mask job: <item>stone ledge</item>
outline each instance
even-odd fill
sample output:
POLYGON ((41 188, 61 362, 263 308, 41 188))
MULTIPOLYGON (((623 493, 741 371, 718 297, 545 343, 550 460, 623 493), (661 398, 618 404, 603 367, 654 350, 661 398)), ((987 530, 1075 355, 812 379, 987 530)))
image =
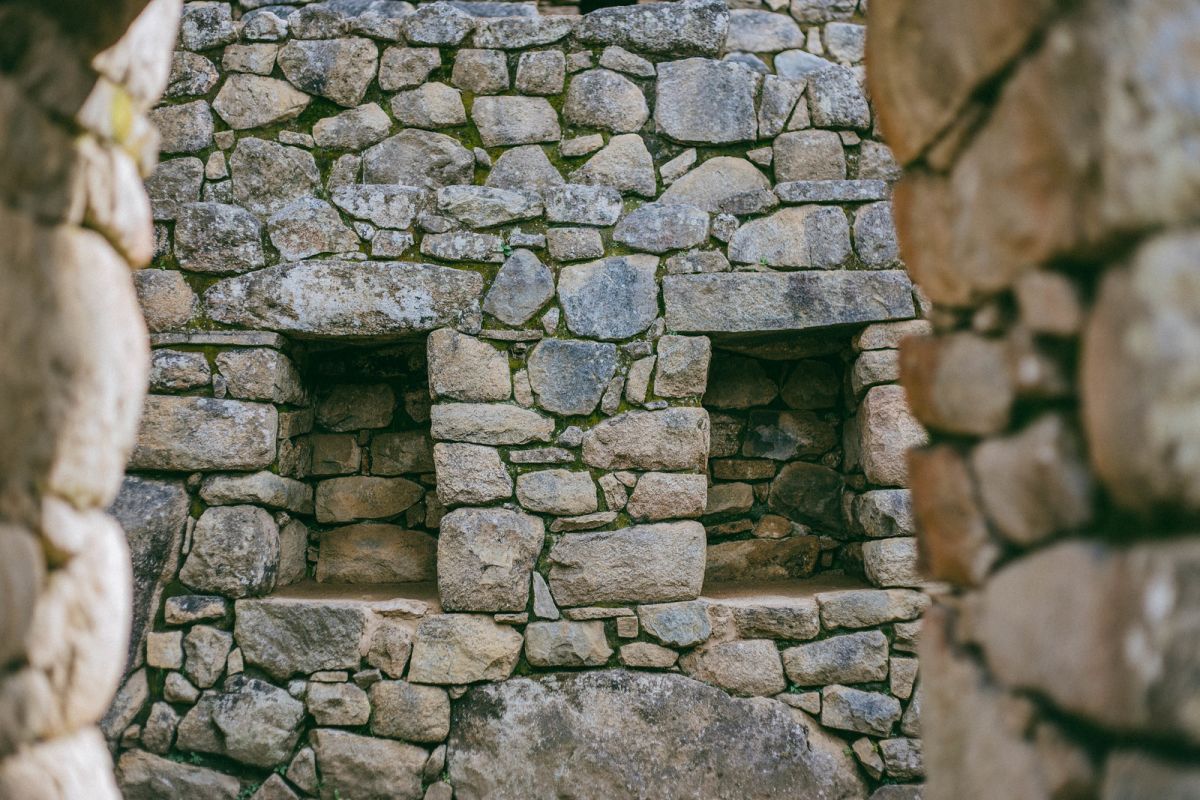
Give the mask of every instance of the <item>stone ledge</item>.
POLYGON ((283 351, 290 350, 290 342, 285 336, 269 331, 207 331, 205 332, 159 333, 150 335, 150 343, 152 348, 183 345, 211 346, 266 347, 283 351))
POLYGON ((783 203, 793 204, 808 203, 825 203, 868 202, 888 200, 890 196, 888 184, 882 180, 798 180, 778 183, 775 188, 775 193, 783 203))
POLYGON ((679 332, 742 333, 774 331, 799 331, 911 318, 915 316, 911 282, 904 272, 896 270, 870 271, 741 272, 666 276, 662 281, 668 329, 679 332))

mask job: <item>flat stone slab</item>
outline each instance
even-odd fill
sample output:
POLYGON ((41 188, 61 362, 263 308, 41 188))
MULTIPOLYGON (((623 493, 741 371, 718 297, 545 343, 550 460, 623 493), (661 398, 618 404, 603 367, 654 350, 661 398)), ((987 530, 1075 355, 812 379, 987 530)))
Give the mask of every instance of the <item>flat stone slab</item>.
POLYGON ((662 282, 668 328, 676 332, 743 333, 771 331, 796 331, 908 318, 915 316, 911 282, 904 272, 896 270, 879 271, 844 271, 788 273, 752 272, 667 275, 662 282))
POLYGON ((521 800, 533 797, 570 797, 578 800, 653 796, 659 800, 753 800, 784 797, 856 800, 868 795, 852 757, 842 743, 778 701, 734 699, 721 690, 679 675, 612 670, 514 679, 473 688, 453 707, 447 764, 456 799, 521 800))
POLYGON ((210 317, 218 322, 254 328, 264 328, 305 338, 342 337, 379 338, 426 332, 442 327, 454 327, 467 323, 479 324, 483 278, 475 272, 422 263, 320 260, 279 266, 220 281, 206 291, 205 299, 210 317))

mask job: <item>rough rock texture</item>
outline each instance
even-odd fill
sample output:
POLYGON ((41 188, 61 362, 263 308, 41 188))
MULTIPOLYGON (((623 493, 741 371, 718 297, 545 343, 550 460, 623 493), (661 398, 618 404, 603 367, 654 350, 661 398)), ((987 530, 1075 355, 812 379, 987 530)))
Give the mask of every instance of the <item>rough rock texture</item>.
POLYGON ((443 608, 455 611, 524 611, 529 593, 529 577, 544 541, 544 526, 538 518, 507 509, 459 509, 443 517, 438 542, 438 586, 443 608))
POLYGON ((464 798, 525 798, 540 791, 571 792, 581 798, 650 795, 673 798, 763 798, 783 795, 864 798, 866 793, 852 761, 831 738, 775 700, 733 700, 722 692, 680 676, 610 671, 577 675, 517 679, 472 690, 453 712, 447 767, 456 792, 464 798), (698 775, 694 766, 702 758, 715 768, 698 775), (552 735, 532 736, 553 718, 552 735), (585 741, 589 757, 571 757, 585 741))

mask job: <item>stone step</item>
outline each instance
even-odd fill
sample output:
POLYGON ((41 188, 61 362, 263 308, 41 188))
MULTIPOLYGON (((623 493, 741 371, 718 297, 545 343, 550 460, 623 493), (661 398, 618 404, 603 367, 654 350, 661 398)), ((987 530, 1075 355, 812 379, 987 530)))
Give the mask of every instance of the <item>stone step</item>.
POLYGON ((335 584, 306 581, 288 586, 267 597, 239 599, 235 605, 235 634, 247 664, 260 667, 278 681, 326 670, 358 670, 364 659, 381 648, 388 649, 382 639, 411 639, 411 634, 422 617, 442 613, 434 583, 335 584))

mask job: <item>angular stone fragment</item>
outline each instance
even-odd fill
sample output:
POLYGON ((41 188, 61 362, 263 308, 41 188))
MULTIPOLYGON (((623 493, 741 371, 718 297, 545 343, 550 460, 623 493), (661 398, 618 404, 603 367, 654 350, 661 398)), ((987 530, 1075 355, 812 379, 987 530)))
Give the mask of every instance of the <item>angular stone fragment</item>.
POLYGON ((124 751, 117 763, 117 780, 122 797, 133 800, 236 800, 242 787, 236 778, 211 769, 181 763, 137 749, 124 751))
POLYGON ((530 574, 544 541, 544 526, 540 519, 520 512, 494 508, 490 509, 460 509, 447 514, 442 520, 438 549, 438 584, 442 605, 448 610, 499 612, 524 610, 528 601, 530 574))
POLYGON ((675 473, 647 472, 640 477, 628 503, 627 510, 633 519, 654 521, 667 519, 697 517, 705 512, 707 493, 707 482, 704 475, 675 473))
POLYGON ((194 96, 206 94, 219 81, 219 73, 211 61, 203 56, 190 52, 179 50, 172 55, 172 62, 164 97, 194 96))
POLYGON ((837 440, 837 431, 833 424, 812 412, 804 411, 753 411, 750 415, 742 455, 753 458, 767 458, 782 461, 801 456, 819 455, 831 449, 837 440))
POLYGON ((206 359, 202 353, 160 349, 152 352, 149 379, 151 391, 181 391, 209 385, 211 378, 211 370, 206 359))
POLYGON ((472 106, 471 116, 478 129, 483 145, 487 147, 528 144, 559 141, 561 134, 557 115, 546 99, 538 97, 501 96, 477 97, 472 106))
POLYGON ((423 749, 411 744, 364 736, 334 729, 318 729, 309 734, 321 778, 321 795, 324 800, 333 800, 336 796, 367 799, 398 798, 405 800, 420 800, 422 793, 422 770, 429 754, 423 749))
POLYGON ((186 157, 172 159, 161 162, 146 182, 146 190, 151 202, 152 214, 155 220, 174 220, 182 204, 199 202, 204 173, 204 163, 197 158, 186 157))
POLYGON ((447 398, 470 402, 481 402, 507 400, 513 391, 507 358, 504 352, 483 341, 447 328, 434 331, 427 340, 427 347, 431 395, 435 398, 447 398))
POLYGON ((547 245, 551 258, 563 262, 596 259, 604 256, 604 245, 600 232, 592 228, 551 228, 546 231, 547 245))
POLYGON ((900 703, 886 694, 859 690, 843 686, 826 686, 822 691, 821 724, 827 727, 886 737, 900 717, 900 703))
POLYGON ((213 592, 235 598, 267 593, 274 586, 279 555, 278 527, 267 511, 251 506, 210 507, 202 514, 193 534, 193 545, 180 572, 180 581, 193 589, 213 592))
POLYGON ((888 639, 880 630, 859 633, 840 635, 786 649, 782 654, 784 668, 790 681, 801 686, 821 686, 833 683, 847 684, 883 681, 888 675, 888 639))
POLYGON ((302 513, 312 513, 312 488, 303 482, 277 475, 268 471, 246 474, 221 474, 208 476, 200 486, 200 496, 209 505, 231 505, 243 503, 250 503, 302 513))
POLYGON ((275 459, 278 414, 272 405, 198 397, 152 396, 147 398, 142 419, 142 432, 130 460, 132 469, 178 470, 183 471, 202 469, 261 469, 270 465, 275 459))
POLYGON ((175 254, 181 268, 190 271, 209 273, 240 273, 261 267, 265 264, 261 241, 262 225, 254 215, 236 206, 208 202, 187 204, 180 207, 175 228, 175 254))
POLYGON ((560 469, 522 473, 517 480, 517 497, 522 506, 530 511, 560 515, 576 515, 589 513, 597 510, 598 504, 595 484, 587 471, 576 472, 560 469))
POLYGON ((625 217, 614 230, 613 239, 634 249, 658 253, 664 253, 670 250, 686 248, 702 244, 707 240, 709 231, 709 215, 694 206, 679 204, 668 204, 650 203, 640 207, 625 217))
POLYGON ((211 106, 232 129, 239 130, 269 125, 295 118, 306 109, 311 99, 309 95, 294 88, 285 81, 265 76, 238 73, 229 76, 211 106))
POLYGON ((307 337, 338 336, 369 337, 403 334, 457 325, 465 319, 477 318, 483 279, 474 272, 433 265, 398 262, 358 262, 323 260, 274 267, 214 284, 204 295, 212 319, 230 324, 272 329, 307 337))
POLYGON ((707 459, 709 426, 707 412, 699 408, 672 408, 659 411, 634 411, 603 421, 585 434, 583 444, 583 459, 588 465, 608 469, 633 469, 702 470, 707 459))
POLYGON ((529 250, 516 250, 504 262, 492 283, 484 300, 483 310, 510 325, 516 326, 524 323, 538 311, 554 293, 554 278, 550 270, 529 250))
POLYGON ((632 81, 617 73, 604 69, 594 69, 577 74, 571 80, 563 107, 564 119, 569 123, 581 126, 604 129, 616 133, 627 133, 639 130, 649 117, 649 112, 643 92, 632 81))
POLYGON ((418 685, 401 681, 383 681, 373 684, 370 690, 371 712, 370 727, 373 735, 404 739, 408 741, 436 743, 445 739, 449 732, 450 718, 450 700, 445 690, 435 687, 418 685))
POLYGON ((508 626, 495 624, 488 616, 473 614, 443 614, 424 618, 417 627, 408 679, 413 683, 460 684, 491 680, 504 680, 510 676, 518 661, 523 641, 522 635, 508 626))
POLYGON ((499 445, 524 444, 534 441, 549 441, 554 429, 554 420, 536 412, 513 405, 497 404, 442 403, 433 406, 431 413, 431 431, 434 438, 449 441, 465 441, 478 444, 499 445))
POLYGON ((513 491, 513 482, 496 449, 477 445, 457 443, 439 443, 433 447, 438 480, 437 485, 438 499, 447 507, 462 505, 477 505, 510 498, 513 491))
POLYGON ((409 43, 445 46, 455 46, 461 43, 476 24, 469 14, 447 3, 435 3, 422 6, 419 11, 405 18, 401 26, 404 36, 409 43))
POLYGON ((896 263, 900 254, 890 202, 880 202, 861 207, 856 214, 854 225, 854 236, 856 252, 864 263, 872 267, 886 267, 896 263))
POLYGON ((632 192, 645 197, 654 197, 656 190, 656 179, 653 160, 641 136, 634 133, 612 136, 607 145, 570 176, 572 183, 606 185, 614 188, 621 192, 632 192))
POLYGON ((359 244, 358 236, 348 227, 330 204, 324 201, 309 197, 299 199, 283 207, 268 220, 267 228, 272 242, 284 260, 295 261, 322 253, 331 253, 356 250, 359 244))
POLYGON ((567 184, 549 189, 545 192, 546 214, 548 221, 553 222, 601 226, 613 225, 619 217, 622 207, 621 195, 614 189, 607 186, 589 186, 577 184, 567 184))
POLYGON ((410 227, 422 204, 425 192, 415 187, 386 184, 354 184, 336 187, 330 196, 334 204, 351 216, 369 221, 382 227, 403 229, 410 227))
POLYGON ((859 439, 859 454, 867 480, 876 485, 904 486, 907 481, 906 453, 909 449, 924 444, 928 438, 924 429, 909 410, 908 399, 904 388, 896 385, 884 385, 871 388, 861 403, 858 423, 859 439))
POLYGON ((277 59, 280 68, 287 79, 298 88, 308 93, 327 98, 342 106, 351 107, 360 104, 368 84, 374 79, 378 52, 375 44, 369 40, 360 38, 343 38, 320 40, 291 40, 280 50, 277 59))
POLYGON ((424 490, 420 485, 403 478, 391 478, 371 476, 350 476, 324 480, 317 485, 315 503, 317 521, 323 522, 344 522, 356 519, 386 518, 399 514, 419 500, 424 490))
POLYGON ((642 669, 668 669, 675 665, 679 655, 676 651, 647 642, 636 642, 622 646, 619 651, 619 659, 622 665, 633 668, 642 669))
POLYGON ((557 602, 563 606, 577 606, 595 603, 633 602, 664 602, 693 599, 698 596, 703 578, 704 546, 704 530, 697 522, 677 522, 632 527, 616 531, 577 534, 563 538, 552 547, 549 555, 551 588, 557 602))
POLYGON ((506 55, 496 50, 480 49, 462 49, 456 55, 451 79, 455 86, 476 95, 491 95, 506 91, 509 87, 509 78, 506 55))
MULTIPOLYGON (((546 791, 555 794, 575 793, 581 800, 621 797, 629 785, 685 787, 662 796, 742 797, 751 800, 779 797, 866 797, 852 760, 837 741, 775 700, 737 701, 719 690, 676 675, 614 670, 516 679, 473 689, 455 708, 448 764, 456 793, 464 797, 515 800, 546 791), (713 771, 698 779, 694 764, 711 763, 713 771), (536 731, 553 727, 556 736, 539 740, 536 731), (595 756, 586 760, 572 757, 582 746, 595 756), (629 746, 636 741, 640 752, 634 755, 629 746)), ((651 644, 627 645, 622 652, 651 644)))
POLYGON ((658 291, 655 275, 658 259, 651 256, 621 256, 562 268, 559 276, 558 294, 569 330, 579 336, 610 340, 624 339, 644 331, 658 314, 658 291))
POLYGON ((561 174, 551 163, 541 147, 534 145, 526 145, 507 150, 497 159, 485 182, 486 186, 506 189, 532 191, 540 192, 554 186, 562 185, 564 181, 561 174))
POLYGON ((366 693, 352 683, 333 683, 311 682, 304 697, 307 709, 318 725, 365 725, 368 719, 371 709, 366 693))
POLYGON ((171 270, 146 269, 133 273, 134 286, 146 325, 151 334, 183 327, 194 317, 198 306, 198 298, 179 271, 171 270))
POLYGON ((533 622, 526 627, 525 655, 531 665, 541 667, 563 666, 569 667, 603 666, 613 652, 606 639, 603 621, 590 621, 580 622, 558 621, 554 622, 533 622))
POLYGON ((768 640, 736 640, 706 644, 680 658, 680 668, 689 676, 721 688, 733 695, 748 696, 777 694, 787 688, 778 650, 773 642, 768 640))
POLYGON ((845 485, 841 475, 832 469, 816 464, 801 462, 792 462, 783 467, 772 483, 768 502, 771 510, 800 522, 810 523, 836 530, 842 528, 841 495, 845 485))
POLYGON ((699 58, 659 63, 657 74, 655 120, 658 128, 669 137, 681 142, 718 144, 754 140, 757 134, 756 98, 761 81, 761 76, 734 63, 699 58))
POLYGON ((424 84, 414 89, 399 92, 391 99, 391 109, 397 121, 404 126, 428 129, 464 125, 466 121, 466 112, 461 99, 461 92, 442 83, 433 82, 424 84))
POLYGON ((686 0, 671 6, 654 6, 598 9, 600 13, 589 13, 574 30, 575 37, 583 44, 619 45, 633 51, 663 55, 718 55, 729 31, 729 11, 719 0, 686 0))
POLYGON ((387 115, 377 103, 372 102, 348 110, 334 116, 319 120, 313 126, 313 137, 319 147, 349 150, 360 150, 383 140, 389 132, 391 121, 387 115))
POLYGON ((552 50, 548 51, 536 51, 522 53, 518 62, 515 85, 518 92, 529 95, 554 95, 562 92, 565 78, 565 57, 561 51, 552 50))
POLYGON ((286 761, 299 737, 301 723, 305 712, 303 704, 290 696, 286 691, 263 681, 236 676, 225 683, 223 692, 206 692, 179 724, 177 748, 223 755, 249 765, 269 768, 286 761))
POLYGON ((473 154, 456 139, 440 133, 406 129, 369 148, 363 155, 364 183, 397 184, 428 189, 457 184, 471 184, 475 163, 473 154))
POLYGON ((707 551, 705 576, 707 581, 714 583, 745 581, 768 581, 807 577, 815 571, 820 550, 819 543, 815 537, 800 536, 776 540, 764 539, 724 542, 710 546, 707 551))
POLYGON ((871 112, 858 78, 851 69, 841 66, 834 66, 809 75, 807 89, 811 118, 815 126, 825 128, 850 128, 862 130, 871 126, 871 112))
POLYGON ((164 153, 177 153, 201 151, 211 145, 213 137, 213 123, 208 103, 202 100, 197 100, 192 102, 176 105, 163 106, 151 111, 148 116, 150 121, 159 132, 160 139, 159 150, 164 153))
POLYGON ((437 541, 428 534, 418 531, 406 530, 396 525, 373 523, 359 523, 321 532, 315 575, 316 581, 336 583, 396 583, 428 581, 435 579, 437 541))
POLYGON ((706 641, 712 633, 712 628, 704 605, 700 602, 690 601, 686 602, 639 606, 637 610, 638 618, 645 632, 665 645, 681 648, 691 647, 706 641))
POLYGON ((724 201, 738 195, 770 190, 770 183, 764 175, 747 160, 726 156, 719 156, 709 159, 672 183, 659 199, 661 203, 676 203, 693 205, 709 213, 721 213, 724 201))
POLYGON ((385 91, 413 88, 422 84, 433 70, 441 64, 439 49, 431 47, 418 48, 400 47, 389 47, 383 54, 379 67, 379 86, 385 91))
POLYGON ((775 139, 773 147, 774 153, 773 164, 777 182, 794 181, 840 180, 846 178, 846 162, 841 138, 836 132, 812 130, 783 133, 775 139))
POLYGON ((914 536, 916 532, 911 496, 908 490, 895 489, 869 491, 855 497, 853 507, 852 519, 857 528, 869 537, 878 538, 893 536, 914 536))
MULTIPOLYGON (((474 42, 477 47, 495 47, 505 49, 519 49, 534 46, 551 44, 560 40, 570 32, 576 21, 573 17, 562 15, 551 15, 541 16, 535 13, 526 15, 505 13, 489 19, 483 19, 477 22, 474 42)), ((513 7, 501 5, 505 12, 509 11, 513 7)))
POLYGON ((311 152, 251 137, 239 139, 230 161, 233 194, 238 204, 260 217, 268 217, 298 198, 315 195, 320 182, 320 175, 311 152))
POLYGON ((473 228, 487 228, 518 220, 533 218, 542 215, 542 204, 538 198, 529 194, 507 190, 476 186, 449 186, 437 190, 437 204, 440 211, 473 228))
POLYGON ((367 612, 363 607, 351 604, 324 603, 300 598, 271 597, 258 600, 240 600, 236 603, 234 634, 248 664, 259 666, 276 680, 284 680, 298 673, 307 674, 328 669, 357 669, 360 658, 360 646, 367 629, 367 612))
POLYGON ((862 547, 865 574, 873 584, 883 587, 920 587, 925 581, 918 570, 916 538, 898 537, 865 542, 862 547))
POLYGON ((196 625, 189 630, 183 642, 185 661, 184 672, 193 684, 201 689, 211 687, 225 670, 226 660, 233 643, 232 634, 207 625, 196 625))
POLYGON ((544 339, 534 349, 528 360, 528 371, 530 383, 540 406, 550 412, 559 414, 586 415, 594 411, 607 384, 614 374, 617 364, 617 353, 615 345, 575 340, 544 339))
POLYGON ((782 209, 768 217, 755 220, 739 228, 731 240, 729 250, 730 259, 735 262, 790 268, 833 268, 843 265, 851 255, 849 224, 843 211, 837 207, 805 206, 782 209))
POLYGON ((232 19, 231 8, 228 3, 207 1, 188 4, 184 10, 179 32, 179 41, 184 49, 196 51, 205 50, 235 41, 237 37, 237 30, 232 19))

